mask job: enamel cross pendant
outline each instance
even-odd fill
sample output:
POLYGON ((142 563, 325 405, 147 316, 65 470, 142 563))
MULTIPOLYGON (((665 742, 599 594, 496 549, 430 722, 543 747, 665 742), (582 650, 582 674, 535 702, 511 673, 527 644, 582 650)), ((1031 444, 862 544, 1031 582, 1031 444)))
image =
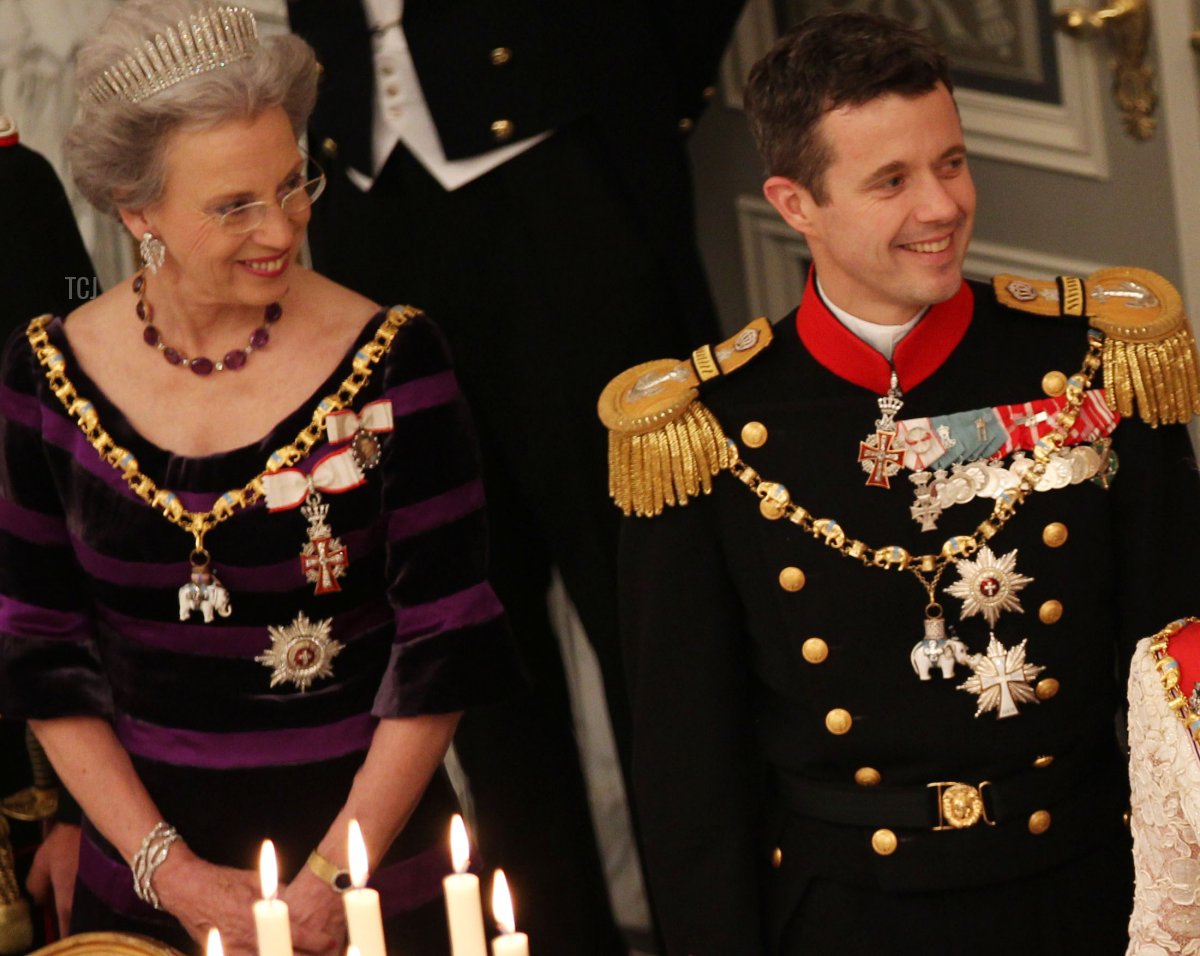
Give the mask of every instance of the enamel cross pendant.
POLYGON ((319 595, 341 591, 338 579, 344 575, 348 567, 348 550, 333 534, 327 520, 329 505, 322 502, 320 493, 313 490, 300 510, 308 521, 307 535, 309 539, 301 551, 301 566, 307 580, 315 585, 314 594, 319 595))
POLYGON ((888 393, 876 400, 882 416, 875 422, 876 430, 859 443, 858 460, 867 474, 866 485, 890 489, 890 479, 899 472, 903 464, 905 451, 903 445, 897 443, 897 428, 894 418, 903 406, 896 373, 892 371, 888 393))

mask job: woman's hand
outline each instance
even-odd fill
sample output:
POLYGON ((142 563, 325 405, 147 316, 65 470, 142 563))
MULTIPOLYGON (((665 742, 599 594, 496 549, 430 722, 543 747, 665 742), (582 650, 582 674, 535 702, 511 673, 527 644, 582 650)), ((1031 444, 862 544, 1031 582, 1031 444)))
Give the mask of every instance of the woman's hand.
POLYGON ((334 956, 344 951, 346 943, 346 929, 343 903, 340 895, 313 873, 308 867, 304 866, 279 897, 288 904, 294 948, 298 956, 334 956))
POLYGON ((252 910, 253 902, 260 896, 258 875, 254 871, 218 866, 203 860, 190 851, 181 840, 172 846, 166 859, 154 874, 152 884, 164 909, 177 918, 188 933, 204 949, 209 929, 215 927, 220 931, 226 956, 258 956, 252 910))
POLYGON ((46 905, 52 893, 54 901, 60 936, 68 935, 74 888, 78 866, 81 828, 72 824, 60 822, 54 824, 36 851, 27 878, 27 888, 34 901, 40 905, 46 905))

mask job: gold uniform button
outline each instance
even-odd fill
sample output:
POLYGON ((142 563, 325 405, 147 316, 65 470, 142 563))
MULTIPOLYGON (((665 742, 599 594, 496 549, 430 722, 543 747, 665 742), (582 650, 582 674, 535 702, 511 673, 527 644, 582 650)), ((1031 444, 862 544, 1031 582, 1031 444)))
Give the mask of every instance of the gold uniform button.
POLYGON ((856 784, 863 787, 873 787, 878 785, 882 779, 880 772, 874 768, 870 767, 862 767, 855 772, 854 777, 856 784))
POLYGON ((1061 618, 1063 614, 1063 606, 1061 602, 1057 600, 1048 600, 1040 606, 1038 614, 1040 621, 1044 624, 1051 625, 1057 623, 1061 618))
POLYGON ((685 134, 691 132, 694 127, 694 120, 688 117, 683 117, 677 122, 677 127, 680 132, 685 134))
POLYGON ((1130 826, 1131 816, 1131 812, 1127 810, 1123 812, 1122 817, 1123 824, 1128 828, 1130 826))
POLYGON ((806 575, 799 567, 790 566, 783 569, 779 575, 779 584, 785 590, 791 592, 795 592, 803 589, 806 583, 806 575))
POLYGON ((1052 678, 1047 678, 1038 682, 1035 688, 1036 697, 1040 700, 1048 700, 1056 696, 1060 688, 1059 680, 1052 678))
POLYGON ((327 137, 322 142, 321 146, 323 154, 330 158, 336 158, 338 151, 338 145, 334 139, 327 137))
POLYGON ((771 858, 771 864, 773 868, 778 869, 780 868, 782 864, 783 856, 781 848, 777 847, 772 851, 771 858))
POLYGON ((894 832, 889 829, 883 828, 873 832, 871 839, 871 845, 874 852, 881 856, 888 856, 894 853, 898 845, 898 840, 894 832))
POLYGON ((490 61, 493 66, 502 66, 510 62, 512 56, 512 52, 509 48, 503 47, 497 47, 490 51, 489 57, 490 61))
POLYGON ((1065 392, 1067 385, 1067 378, 1063 372, 1057 370, 1046 373, 1042 380, 1042 389, 1047 396, 1054 397, 1061 395, 1065 392))
POLYGON ((760 448, 766 443, 768 436, 768 430, 761 422, 751 421, 744 426, 741 432, 741 438, 743 443, 750 448, 760 448))
POLYGON ((495 140, 499 142, 505 142, 509 140, 513 137, 515 130, 513 122, 507 119, 500 119, 492 123, 490 127, 492 133, 495 140))
POLYGON ((1043 769, 1050 766, 1054 761, 1054 756, 1050 755, 1041 755, 1034 759, 1032 766, 1038 769, 1043 769))
POLYGON ((711 85, 704 88, 702 92, 702 98, 706 101, 711 101, 716 96, 717 88, 715 85, 711 85))
POLYGON ((1044 810, 1039 810, 1031 814, 1028 821, 1028 828, 1030 833, 1034 835, 1039 835, 1045 833, 1049 828, 1051 824, 1051 816, 1049 812, 1044 810))
POLYGON ((851 714, 847 710, 840 708, 835 708, 827 713, 825 720, 825 724, 826 728, 831 734, 840 736, 846 734, 851 728, 853 721, 851 714))
POLYGON ((1066 525, 1060 522, 1053 522, 1045 526, 1042 536, 1044 544, 1048 547, 1053 548, 1058 548, 1065 544, 1069 535, 1066 525))
POLYGON ((827 659, 829 652, 828 646, 826 642, 820 638, 816 637, 806 639, 802 646, 802 655, 807 662, 811 664, 819 664, 823 662, 827 659))

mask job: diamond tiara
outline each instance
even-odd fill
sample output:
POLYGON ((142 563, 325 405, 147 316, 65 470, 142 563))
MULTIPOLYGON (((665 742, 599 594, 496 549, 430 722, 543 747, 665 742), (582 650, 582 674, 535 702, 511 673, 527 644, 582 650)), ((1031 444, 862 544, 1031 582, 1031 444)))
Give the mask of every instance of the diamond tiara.
POLYGON ((260 46, 256 21, 252 12, 244 7, 221 5, 178 22, 177 29, 168 28, 166 35, 158 34, 105 71, 85 88, 83 96, 98 104, 120 97, 131 103, 138 103, 188 78, 224 67, 230 63, 250 57, 260 46))

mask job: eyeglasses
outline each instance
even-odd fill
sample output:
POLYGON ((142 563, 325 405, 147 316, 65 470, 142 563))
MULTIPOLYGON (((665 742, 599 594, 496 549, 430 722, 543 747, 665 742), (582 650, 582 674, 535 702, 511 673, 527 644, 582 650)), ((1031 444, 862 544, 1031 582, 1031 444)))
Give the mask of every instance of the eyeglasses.
MULTIPOLYGON (((293 180, 315 171, 317 175, 301 182, 278 199, 278 204, 286 216, 295 219, 311 207, 324 191, 326 184, 326 176, 310 159, 311 168, 297 173, 293 180)), ((243 234, 253 231, 262 225, 272 204, 265 201, 256 201, 237 205, 210 213, 218 227, 231 234, 243 234)))

